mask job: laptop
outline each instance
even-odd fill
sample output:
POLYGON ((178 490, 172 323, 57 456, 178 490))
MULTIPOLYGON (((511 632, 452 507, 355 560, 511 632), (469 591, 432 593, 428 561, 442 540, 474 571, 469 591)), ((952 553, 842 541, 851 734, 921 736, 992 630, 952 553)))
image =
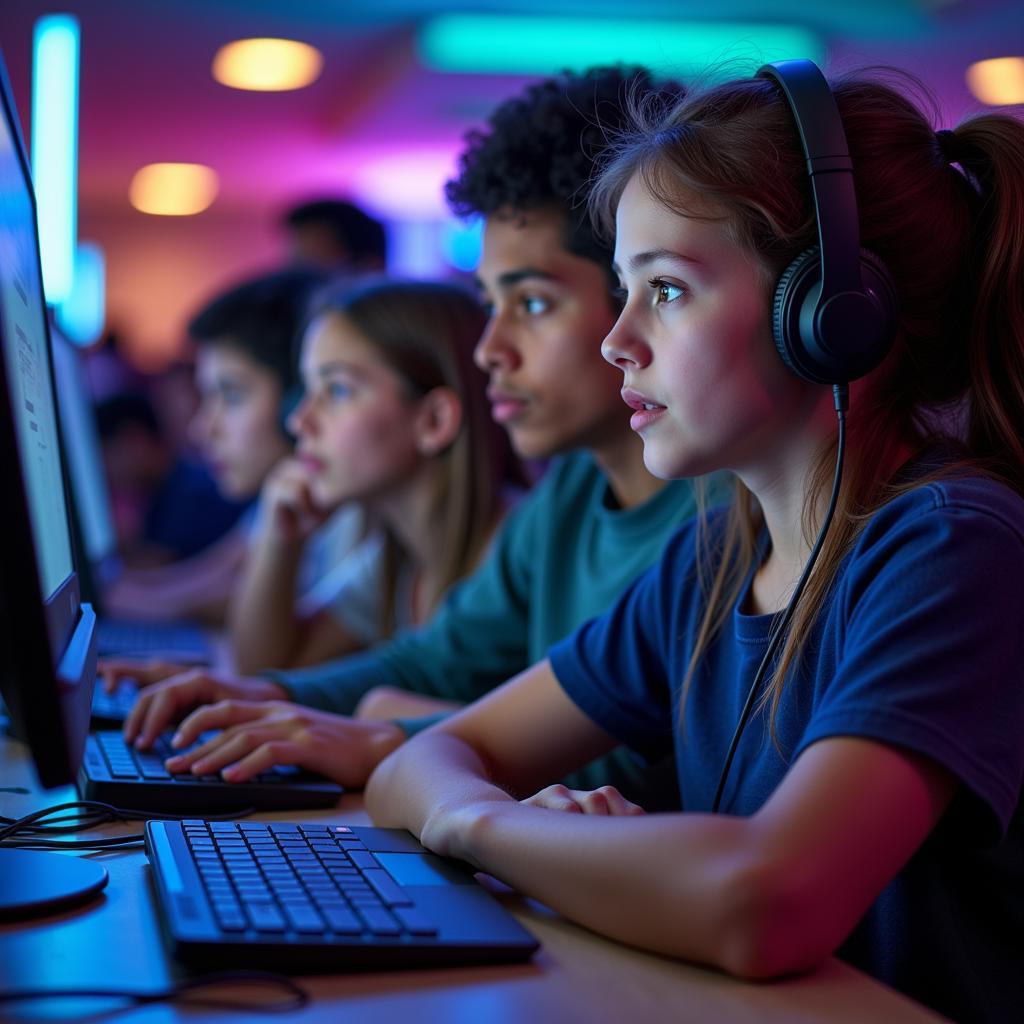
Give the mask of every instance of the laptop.
MULTIPOLYGON (((156 657, 185 664, 210 664, 213 654, 209 637, 199 626, 185 622, 141 622, 103 615, 103 593, 116 579, 121 569, 108 488, 103 467, 99 438, 79 351, 51 322, 50 330, 60 423, 61 444, 65 452, 70 486, 72 538, 79 556, 78 562, 82 596, 91 601, 98 614, 97 643, 100 656, 156 657)), ((111 695, 98 688, 94 695, 94 714, 97 724, 115 725, 123 721, 135 700, 136 688, 127 682, 111 695)))

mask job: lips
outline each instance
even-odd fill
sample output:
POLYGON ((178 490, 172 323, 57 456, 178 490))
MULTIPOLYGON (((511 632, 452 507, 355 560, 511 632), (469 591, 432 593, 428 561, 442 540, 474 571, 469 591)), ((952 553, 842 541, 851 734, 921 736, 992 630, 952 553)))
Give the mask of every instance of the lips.
POLYGON ((623 400, 634 412, 630 420, 630 425, 633 430, 638 432, 653 423, 666 411, 666 407, 647 396, 631 388, 622 388, 621 395, 623 400))
POLYGON ((298 452, 296 455, 297 460, 308 472, 316 474, 322 472, 327 464, 323 460, 311 454, 304 452, 298 452))
POLYGON ((491 403, 493 419, 500 424, 519 418, 528 408, 529 402, 527 398, 521 394, 496 387, 490 387, 487 391, 487 396, 491 403))

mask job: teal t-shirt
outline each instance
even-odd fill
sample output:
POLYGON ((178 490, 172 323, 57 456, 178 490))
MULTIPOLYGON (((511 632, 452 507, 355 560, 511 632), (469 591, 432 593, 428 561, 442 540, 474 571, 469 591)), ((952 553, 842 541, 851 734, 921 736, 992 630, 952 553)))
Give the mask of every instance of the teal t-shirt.
MULTIPOLYGON (((606 478, 589 453, 577 452, 554 460, 542 480, 512 511, 500 529, 485 560, 473 574, 451 589, 431 620, 365 652, 311 668, 272 674, 298 702, 347 715, 369 689, 384 684, 439 698, 469 703, 545 657, 549 648, 587 620, 603 612, 638 575, 656 562, 670 536, 697 511, 692 483, 672 480, 640 506, 624 509, 616 506, 606 478)), ((616 755, 617 766, 590 766, 565 782, 580 789, 611 783, 648 809, 679 806, 672 765, 649 767, 624 752, 616 755)))

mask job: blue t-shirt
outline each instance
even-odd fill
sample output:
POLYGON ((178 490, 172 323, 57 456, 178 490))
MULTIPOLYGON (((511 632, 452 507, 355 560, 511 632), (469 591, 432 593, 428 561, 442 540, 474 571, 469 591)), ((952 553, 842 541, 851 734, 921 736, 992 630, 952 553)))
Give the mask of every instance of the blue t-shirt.
MULTIPOLYGON (((878 898, 838 953, 849 962, 959 1021, 1018 1019, 1024 999, 1024 821, 1021 806, 1024 746, 1024 500, 1000 484, 975 476, 922 485, 882 506, 856 539, 820 609, 798 669, 787 681, 776 718, 777 745, 770 737, 764 712, 752 718, 741 738, 722 799, 722 812, 749 817, 764 804, 799 754, 815 741, 834 736, 864 737, 927 755, 958 779, 961 788, 939 826, 878 898)), ((555 674, 571 699, 605 730, 650 759, 674 747, 683 806, 687 811, 708 812, 747 690, 766 649, 772 616, 742 614, 750 582, 693 676, 680 729, 680 693, 703 609, 696 580, 695 530, 691 523, 674 536, 660 562, 638 580, 605 615, 588 623, 550 651, 555 674)), ((710 530, 721 530, 725 516, 720 509, 711 518, 710 530)))

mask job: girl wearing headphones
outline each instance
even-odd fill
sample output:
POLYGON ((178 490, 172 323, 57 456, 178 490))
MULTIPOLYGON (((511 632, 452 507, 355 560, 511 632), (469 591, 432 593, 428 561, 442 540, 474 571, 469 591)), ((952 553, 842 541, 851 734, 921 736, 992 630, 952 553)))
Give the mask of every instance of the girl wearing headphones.
POLYGON ((1020 597, 1024 555, 1024 124, 992 113, 937 135, 924 115, 892 86, 854 76, 817 89, 807 111, 799 101, 817 68, 800 66, 691 93, 669 114, 648 111, 602 174, 592 197, 595 213, 614 228, 625 307, 603 350, 624 373, 623 391, 651 471, 668 478, 731 469, 740 481, 731 508, 713 510, 680 531, 656 566, 609 611, 551 650, 550 658, 392 754, 370 779, 366 802, 377 824, 410 827, 431 850, 467 861, 602 934, 757 980, 809 969, 834 953, 956 1019, 1006 1020, 1024 1001, 1017 937, 1024 933, 1024 633, 1020 597), (646 815, 611 788, 584 793, 546 784, 618 743, 652 760, 674 746, 685 813, 646 815), (800 136, 827 141, 824 153, 803 149, 800 136), (843 127, 852 162, 841 160, 843 127))
POLYGON ((263 521, 229 620, 238 671, 313 664, 359 648, 428 617, 445 590, 475 565, 503 511, 503 486, 524 481, 504 433, 490 417, 483 374, 473 365, 472 352, 486 321, 479 303, 462 289, 450 284, 383 281, 356 286, 339 284, 317 297, 302 340, 301 365, 305 396, 287 421, 297 440, 295 455, 276 466, 263 490, 263 521), (368 515, 367 536, 298 606, 291 597, 307 539, 332 512, 354 502, 368 515))

